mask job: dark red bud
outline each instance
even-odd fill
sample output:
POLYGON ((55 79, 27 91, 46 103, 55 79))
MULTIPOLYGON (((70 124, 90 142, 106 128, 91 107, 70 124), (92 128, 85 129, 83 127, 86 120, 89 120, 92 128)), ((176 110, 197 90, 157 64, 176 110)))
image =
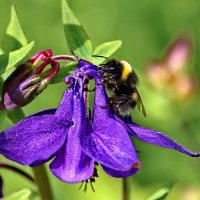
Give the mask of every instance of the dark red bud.
POLYGON ((3 85, 2 97, 1 104, 1 109, 9 109, 7 110, 18 108, 24 106, 30 102, 47 87, 53 77, 58 73, 59 69, 59 64, 51 59, 52 55, 52 50, 47 50, 43 51, 37 53, 31 58, 26 62, 18 67, 6 80, 3 85), (46 70, 46 65, 50 65, 50 68, 46 70))

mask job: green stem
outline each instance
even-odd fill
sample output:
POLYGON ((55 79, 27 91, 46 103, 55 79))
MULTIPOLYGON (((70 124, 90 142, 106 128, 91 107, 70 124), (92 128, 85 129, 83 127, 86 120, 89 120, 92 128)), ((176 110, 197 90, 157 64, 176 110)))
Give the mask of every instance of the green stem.
POLYGON ((122 200, 130 200, 130 192, 128 184, 128 178, 124 178, 121 180, 123 181, 122 184, 123 189, 122 187, 123 191, 122 196, 122 200))
MULTIPOLYGON (((36 184, 37 184, 40 195, 42 200, 53 200, 53 193, 51 188, 50 183, 45 166, 44 165, 40 165, 40 166, 32 168, 33 170, 34 175, 36 184)), ((14 123, 16 123, 26 117, 22 109, 17 109, 13 111, 9 111, 8 114, 9 119, 14 123)))
POLYGON ((54 198, 53 199, 53 194, 51 188, 48 176, 46 169, 44 165, 39 165, 41 166, 34 167, 33 170, 36 184, 37 184, 41 198, 43 200, 53 200, 54 198))

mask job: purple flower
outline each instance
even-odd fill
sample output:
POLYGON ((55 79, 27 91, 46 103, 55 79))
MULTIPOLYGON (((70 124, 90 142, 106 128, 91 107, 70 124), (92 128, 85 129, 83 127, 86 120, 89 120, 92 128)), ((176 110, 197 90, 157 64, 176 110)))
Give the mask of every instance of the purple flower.
POLYGON ((134 166, 139 162, 131 140, 125 128, 115 120, 113 115, 109 109, 100 108, 109 101, 105 95, 105 89, 103 85, 96 84, 96 92, 95 96, 92 120, 87 118, 83 95, 84 77, 79 77, 78 80, 73 80, 70 87, 65 91, 60 104, 57 109, 46 110, 26 118, 14 126, 4 131, 0 135, 0 153, 9 159, 24 165, 29 165, 34 166, 39 165, 55 157, 50 166, 52 173, 60 179, 67 182, 80 182, 88 179, 94 175, 95 162, 102 164, 107 170, 125 172, 131 170, 137 171, 134 166))
POLYGON ((78 63, 78 69, 74 71, 73 75, 66 78, 65 82, 71 85, 65 92, 62 99, 57 109, 46 110, 33 115, 26 118, 12 127, 7 129, 0 134, 0 153, 9 159, 24 165, 36 166, 44 163, 54 158, 50 165, 50 169, 54 175, 63 181, 73 183, 89 180, 94 183, 94 178, 97 177, 96 164, 99 163, 101 164, 106 173, 114 177, 127 177, 136 173, 139 169, 140 165, 135 148, 130 138, 130 134, 145 142, 168 148, 171 148, 192 156, 199 156, 199 154, 193 153, 174 142, 166 136, 161 133, 141 127, 128 120, 123 120, 115 115, 112 109, 104 107, 109 103, 105 88, 101 83, 102 73, 96 66, 82 59, 78 63), (87 106, 87 84, 88 78, 94 78, 95 82, 95 92, 93 110, 91 115, 87 106))

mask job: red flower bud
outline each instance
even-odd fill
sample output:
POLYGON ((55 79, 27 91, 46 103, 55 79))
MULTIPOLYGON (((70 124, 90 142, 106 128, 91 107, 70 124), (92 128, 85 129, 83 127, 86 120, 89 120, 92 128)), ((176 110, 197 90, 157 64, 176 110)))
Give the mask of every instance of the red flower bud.
POLYGON ((2 97, 1 104, 1 109, 13 109, 18 108, 24 106, 30 102, 47 87, 53 77, 58 73, 59 69, 59 64, 55 61, 51 59, 52 57, 52 51, 50 50, 45 50, 47 51, 42 51, 37 53, 31 58, 26 62, 20 65, 6 80, 3 85, 2 97), (50 63, 51 67, 51 68, 46 70, 46 65, 47 67, 50 63))

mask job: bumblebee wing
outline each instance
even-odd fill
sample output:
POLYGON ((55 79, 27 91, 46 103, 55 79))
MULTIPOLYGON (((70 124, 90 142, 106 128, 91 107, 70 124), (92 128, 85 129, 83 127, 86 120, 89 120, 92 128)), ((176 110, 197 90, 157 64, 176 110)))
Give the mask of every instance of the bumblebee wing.
POLYGON ((146 117, 146 113, 145 108, 140 95, 137 89, 135 87, 135 92, 136 92, 138 97, 136 103, 137 106, 139 111, 140 111, 140 108, 142 112, 145 117, 146 117))

